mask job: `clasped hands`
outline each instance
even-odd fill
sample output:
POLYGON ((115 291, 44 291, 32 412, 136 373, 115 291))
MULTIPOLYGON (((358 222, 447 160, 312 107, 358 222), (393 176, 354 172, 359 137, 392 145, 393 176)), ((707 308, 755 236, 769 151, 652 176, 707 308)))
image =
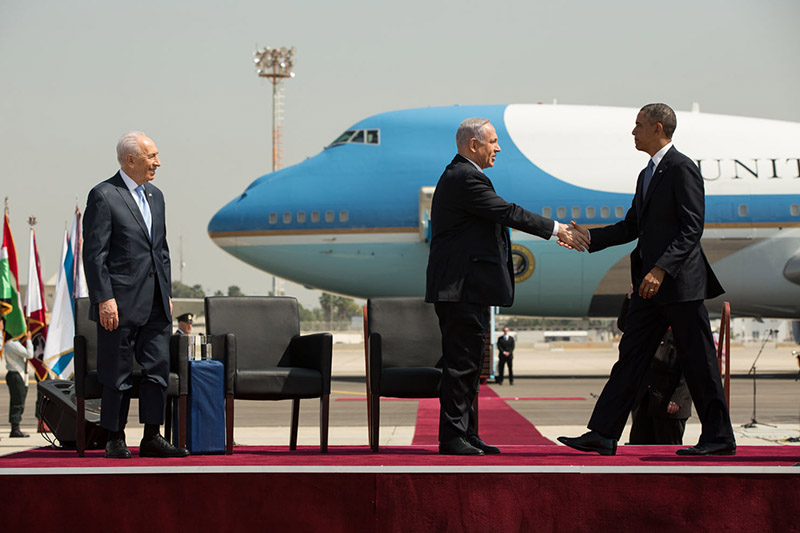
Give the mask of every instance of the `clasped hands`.
POLYGON ((558 244, 571 250, 576 250, 580 252, 586 251, 589 247, 590 241, 588 230, 578 225, 575 221, 571 221, 571 225, 563 224, 559 223, 558 235, 558 244))
MULTIPOLYGON (((565 224, 559 224, 558 240, 558 244, 571 250, 584 251, 589 247, 590 241, 589 231, 578 224, 573 219, 569 226, 565 224)), ((665 275, 665 271, 661 267, 654 266, 651 270, 645 277, 640 285, 638 292, 639 296, 646 300, 656 296, 659 290, 665 275)))

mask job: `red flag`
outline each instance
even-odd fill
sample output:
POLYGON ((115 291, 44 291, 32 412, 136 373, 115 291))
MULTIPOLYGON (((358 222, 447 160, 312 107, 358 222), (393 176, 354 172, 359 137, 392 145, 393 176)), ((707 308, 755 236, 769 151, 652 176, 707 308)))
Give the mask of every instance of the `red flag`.
POLYGON ((32 225, 30 235, 28 282, 25 307, 28 329, 31 333, 34 347, 34 357, 31 361, 39 380, 45 379, 48 375, 48 371, 43 362, 44 349, 47 335, 45 291, 41 271, 41 267, 36 240, 35 232, 32 225))

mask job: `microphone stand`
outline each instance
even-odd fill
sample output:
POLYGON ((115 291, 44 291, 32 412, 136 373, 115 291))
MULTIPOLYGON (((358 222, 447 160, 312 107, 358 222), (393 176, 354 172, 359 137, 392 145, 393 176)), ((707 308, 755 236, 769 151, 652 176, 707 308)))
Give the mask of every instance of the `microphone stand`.
POLYGON ((761 355, 766 344, 772 336, 773 330, 767 330, 767 334, 756 357, 753 362, 747 375, 752 374, 753 378, 753 412, 751 422, 742 426, 745 428, 754 428, 758 425, 764 425, 772 427, 777 427, 773 425, 764 423, 759 423, 756 418, 756 383, 757 379, 756 364, 761 355))

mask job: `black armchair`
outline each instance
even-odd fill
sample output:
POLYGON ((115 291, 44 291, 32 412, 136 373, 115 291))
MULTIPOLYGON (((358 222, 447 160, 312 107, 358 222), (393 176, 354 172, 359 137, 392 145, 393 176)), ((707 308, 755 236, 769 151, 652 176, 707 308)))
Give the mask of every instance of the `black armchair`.
MULTIPOLYGON (((85 456, 86 439, 85 426, 85 400, 102 398, 102 387, 97 372, 97 323, 89 319, 90 298, 76 298, 75 303, 74 371, 76 402, 76 445, 78 456, 85 456)), ((178 399, 178 416, 179 446, 186 447, 186 417, 188 386, 188 368, 187 349, 179 349, 182 342, 185 347, 186 339, 182 341, 180 336, 174 335, 170 340, 170 369, 166 409, 165 434, 169 440, 172 427, 172 401, 178 399)), ((140 366, 134 361, 133 386, 130 397, 137 398, 142 375, 140 366)))
POLYGON ((380 397, 421 398, 433 398, 439 396, 441 380, 440 360, 442 356, 442 340, 433 304, 425 303, 422 298, 374 298, 368 300, 366 317, 367 351, 367 381, 369 440, 372 451, 377 452, 379 448, 380 410, 380 397))
MULTIPOLYGON (((233 398, 249 400, 292 400, 290 450, 296 450, 300 399, 320 397, 320 452, 327 452, 332 353, 332 335, 328 333, 300 336, 297 299, 289 297, 255 297, 206 297, 205 302, 206 328, 216 344, 218 336, 225 335, 226 376, 233 382, 233 398)), ((233 419, 233 402, 227 406, 228 441, 232 443, 233 419)), ((217 358, 216 345, 212 354, 217 358)))

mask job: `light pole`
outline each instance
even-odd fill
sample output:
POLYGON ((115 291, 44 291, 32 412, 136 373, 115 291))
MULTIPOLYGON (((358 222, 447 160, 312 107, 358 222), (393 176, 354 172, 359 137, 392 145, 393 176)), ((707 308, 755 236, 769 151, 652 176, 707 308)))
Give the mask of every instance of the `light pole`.
POLYGON ((295 76, 292 71, 295 51, 294 46, 288 49, 284 47, 278 48, 265 47, 254 52, 254 62, 258 76, 269 79, 273 86, 272 117, 272 171, 280 169, 281 118, 281 97, 280 82, 285 78, 291 78, 295 76))

